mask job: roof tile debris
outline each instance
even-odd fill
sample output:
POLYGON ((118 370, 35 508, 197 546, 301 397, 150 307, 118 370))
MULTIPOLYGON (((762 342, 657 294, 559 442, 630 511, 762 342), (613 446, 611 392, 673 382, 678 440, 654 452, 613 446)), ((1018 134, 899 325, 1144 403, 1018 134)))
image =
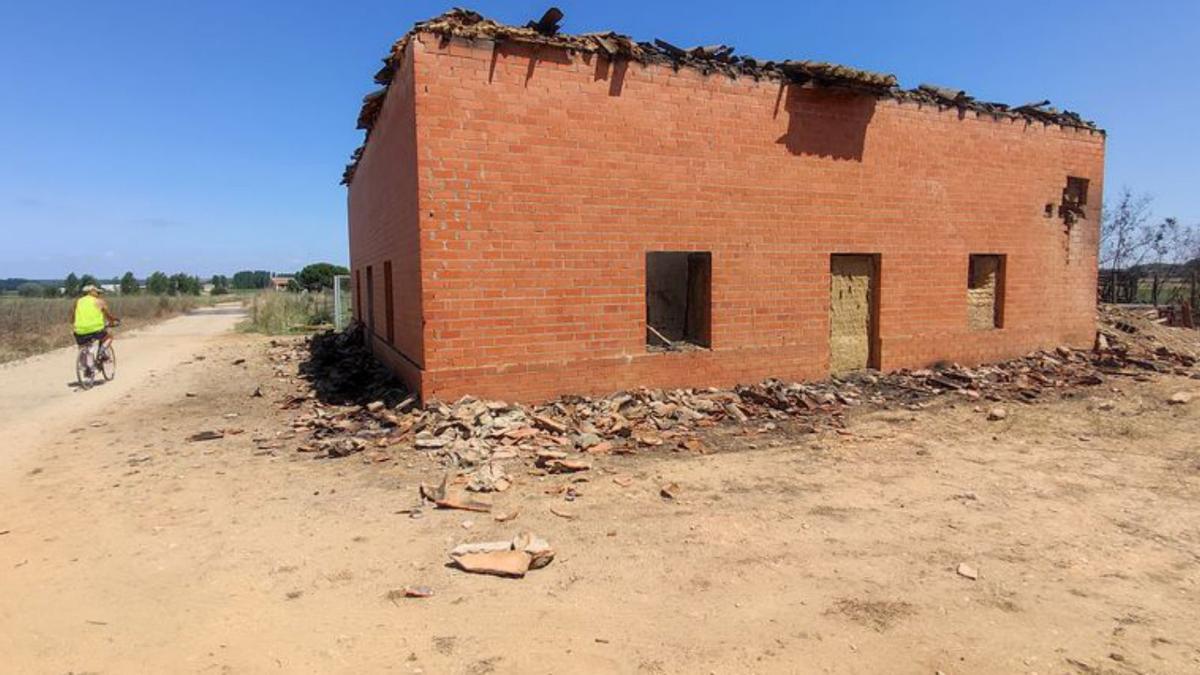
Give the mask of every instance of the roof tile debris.
MULTIPOLYGON (((851 410, 922 410, 943 401, 978 405, 978 412, 995 422, 1009 415, 1004 405, 1025 405, 1107 391, 1113 383, 1166 376, 1198 377, 1200 366, 1193 332, 1163 327, 1155 309, 1135 310, 1107 305, 1100 308, 1096 341, 1092 350, 1060 347, 997 363, 968 367, 955 364, 883 374, 864 372, 820 382, 787 382, 774 379, 723 389, 633 389, 602 396, 567 395, 535 405, 466 397, 452 403, 429 400, 420 405, 366 349, 362 323, 340 333, 328 332, 300 341, 274 342, 268 352, 284 390, 279 408, 299 411, 293 425, 298 452, 332 460, 362 453, 371 464, 421 454, 441 463, 455 479, 438 487, 423 486, 421 496, 443 508, 483 510, 490 507, 459 491, 480 492, 505 491, 512 482, 507 473, 519 465, 536 475, 590 471, 594 460, 605 455, 671 450, 704 453, 719 436, 706 431, 720 425, 740 436, 766 434, 784 425, 808 433, 844 430, 851 410)), ((284 440, 263 437, 255 440, 263 451, 280 448, 284 440)), ((1185 397, 1173 397, 1175 406, 1186 403, 1185 397)))
MULTIPOLYGON (((725 44, 682 48, 660 39, 645 43, 612 31, 575 34, 560 33, 563 11, 551 6, 541 18, 520 26, 500 23, 471 10, 455 8, 437 17, 421 22, 395 43, 374 80, 384 88, 365 96, 357 127, 365 130, 368 138, 393 76, 413 35, 420 33, 434 34, 444 39, 455 38, 547 46, 580 53, 601 54, 610 59, 625 59, 644 64, 666 65, 675 69, 690 68, 707 75, 720 74, 733 78, 744 77, 851 90, 878 97, 969 111, 999 119, 1018 119, 1103 133, 1094 123, 1073 112, 1052 108, 1048 100, 1013 107, 1002 103, 979 101, 962 90, 928 84, 912 89, 901 89, 895 75, 864 70, 842 65, 806 60, 769 61, 734 53, 734 48, 725 44)), ((343 185, 351 182, 361 150, 360 146, 343 175, 343 185)))

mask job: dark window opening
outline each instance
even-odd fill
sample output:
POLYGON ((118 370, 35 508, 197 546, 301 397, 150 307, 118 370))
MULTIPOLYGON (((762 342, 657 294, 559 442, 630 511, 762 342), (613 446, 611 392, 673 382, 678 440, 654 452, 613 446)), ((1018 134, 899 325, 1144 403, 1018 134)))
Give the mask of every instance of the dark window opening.
POLYGON ((1084 178, 1068 176, 1067 181, 1067 185, 1063 193, 1063 200, 1065 204, 1072 204, 1081 207, 1087 205, 1088 201, 1089 180, 1084 178))
POLYGON ((646 340, 648 348, 674 350, 688 347, 711 347, 711 294, 712 258, 710 252, 647 252, 646 257, 646 340))
POLYGON ((1088 193, 1090 181, 1084 178, 1067 176, 1067 184, 1062 193, 1062 201, 1059 211, 1068 230, 1077 220, 1085 217, 1084 207, 1088 202, 1088 193))
POLYGON ((968 274, 968 325, 973 330, 985 330, 1003 327, 1003 310, 1005 255, 970 255, 968 274))
POLYGON ((392 268, 392 264, 390 260, 384 262, 384 280, 386 335, 387 342, 394 345, 395 336, 394 331, 393 281, 392 268))
POLYGON ((366 300, 367 304, 366 309, 367 326, 369 335, 375 335, 375 329, 374 289, 373 278, 373 267, 369 265, 366 268, 366 300))

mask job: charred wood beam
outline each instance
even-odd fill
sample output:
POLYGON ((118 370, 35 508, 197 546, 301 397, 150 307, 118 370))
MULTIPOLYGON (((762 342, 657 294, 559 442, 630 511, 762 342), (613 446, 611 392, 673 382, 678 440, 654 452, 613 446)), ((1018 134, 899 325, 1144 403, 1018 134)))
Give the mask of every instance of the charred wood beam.
POLYGON ((1050 105, 1050 100, 1043 100, 1039 102, 1028 103, 1018 106, 1012 108, 1012 111, 1017 112, 1044 113, 1049 111, 1043 110, 1042 109, 1050 105))
POLYGON ((525 26, 545 36, 554 36, 560 31, 560 23, 565 14, 557 7, 550 7, 538 21, 531 21, 525 26))
POLYGON ((682 60, 688 55, 687 51, 672 44, 664 40, 656 38, 653 43, 658 49, 676 59, 682 60))
POLYGON ((918 86, 918 90, 949 103, 958 104, 964 104, 973 101, 973 97, 967 95, 965 91, 929 84, 922 84, 918 86))

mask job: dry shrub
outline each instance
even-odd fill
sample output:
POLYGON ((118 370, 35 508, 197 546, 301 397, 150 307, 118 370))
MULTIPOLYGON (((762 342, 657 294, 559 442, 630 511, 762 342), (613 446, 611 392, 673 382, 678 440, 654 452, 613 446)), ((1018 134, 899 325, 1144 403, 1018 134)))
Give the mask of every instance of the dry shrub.
POLYGON ((243 326, 245 330, 275 335, 316 330, 332 322, 332 294, 324 292, 312 293, 306 292, 298 293, 270 291, 265 291, 254 296, 249 308, 249 318, 243 326))

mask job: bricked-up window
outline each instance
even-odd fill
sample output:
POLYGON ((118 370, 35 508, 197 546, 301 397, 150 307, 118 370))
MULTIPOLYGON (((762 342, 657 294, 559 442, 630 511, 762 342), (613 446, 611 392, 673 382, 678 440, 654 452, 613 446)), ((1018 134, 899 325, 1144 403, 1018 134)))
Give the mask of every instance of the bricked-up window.
POLYGON ((968 325, 973 330, 985 330, 1003 327, 1003 312, 1005 256, 991 254, 985 255, 981 254, 969 256, 968 283, 968 325))
POLYGON ((712 257, 710 252, 646 252, 646 297, 647 347, 674 349, 689 345, 703 347, 711 347, 711 293, 712 257))
POLYGON ((362 282, 360 269, 356 269, 355 272, 354 284, 355 308, 355 318, 361 323, 364 319, 361 292, 362 282))
POLYGON ((375 324, 373 270, 373 266, 368 265, 366 268, 366 321, 369 335, 375 335, 375 324))
POLYGON ((394 344, 395 337, 394 332, 393 279, 392 270, 392 262, 389 260, 384 262, 384 280, 386 335, 387 343, 394 344))

